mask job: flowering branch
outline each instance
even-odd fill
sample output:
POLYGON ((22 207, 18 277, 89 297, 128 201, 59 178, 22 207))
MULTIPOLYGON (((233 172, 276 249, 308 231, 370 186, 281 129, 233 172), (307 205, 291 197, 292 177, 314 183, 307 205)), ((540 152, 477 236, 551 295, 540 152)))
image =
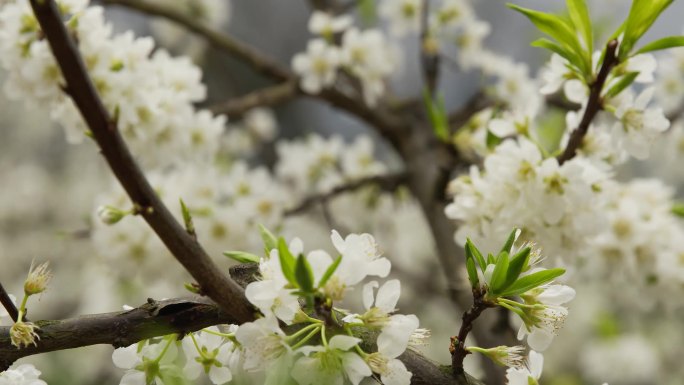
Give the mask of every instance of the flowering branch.
POLYGON ((588 131, 590 124, 598 112, 602 107, 602 102, 601 93, 612 68, 618 64, 619 60, 617 53, 618 47, 618 41, 614 39, 608 42, 604 59, 598 74, 594 82, 590 86, 590 93, 586 108, 580 124, 572 133, 565 149, 562 154, 558 156, 558 163, 562 164, 574 157, 588 131))
POLYGON ((406 182, 407 177, 406 173, 395 173, 397 174, 380 175, 359 179, 343 185, 338 186, 326 193, 309 196, 296 206, 286 211, 285 216, 300 214, 316 203, 324 203, 337 196, 345 193, 352 192, 367 186, 376 186, 385 191, 393 191, 406 182))
POLYGON ((240 97, 234 98, 213 106, 210 109, 213 113, 226 115, 230 118, 238 118, 251 109, 264 106, 267 107, 276 105, 290 100, 298 95, 299 91, 295 81, 288 81, 283 83, 254 91, 240 97))
POLYGON ((9 295, 0 282, 0 302, 7 312, 12 319, 16 322, 18 318, 18 309, 9 296, 9 295))
POLYGON ((236 320, 244 322, 254 319, 254 312, 244 296, 244 290, 228 277, 221 272, 205 251, 186 231, 176 220, 159 198, 136 163, 116 126, 116 122, 109 115, 93 86, 79 52, 63 23, 58 7, 54 1, 31 0, 32 7, 65 79, 64 90, 73 100, 83 117, 109 166, 130 197, 136 207, 144 208, 139 212, 175 257, 196 280, 201 286, 203 292, 234 316, 236 320))

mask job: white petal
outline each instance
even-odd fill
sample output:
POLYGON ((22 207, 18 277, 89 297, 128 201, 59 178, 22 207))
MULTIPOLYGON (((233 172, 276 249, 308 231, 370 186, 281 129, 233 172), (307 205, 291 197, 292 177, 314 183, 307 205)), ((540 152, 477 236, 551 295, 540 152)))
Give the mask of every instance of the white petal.
POLYGON ((379 285, 377 281, 371 281, 364 285, 362 291, 362 296, 364 308, 368 310, 373 306, 374 300, 374 289, 378 287, 379 285))
POLYGON ((343 254, 345 250, 345 243, 343 239, 339 233, 335 230, 332 230, 331 235, 331 240, 333 244, 337 251, 341 254, 343 254))
POLYGON ((404 315, 399 314, 391 316, 389 325, 383 328, 377 340, 378 351, 390 358, 394 358, 399 356, 406 350, 410 336, 419 327, 419 319, 414 315, 404 315))
POLYGON ((380 287, 377 294, 375 302, 375 306, 387 313, 391 313, 396 309, 396 305, 398 301, 400 296, 401 288, 400 281, 396 279, 388 281, 380 287))
POLYGON ((536 351, 545 351, 550 345, 554 337, 552 333, 542 329, 534 328, 527 338, 527 342, 530 347, 536 351))
POLYGON ((498 137, 503 138, 512 135, 516 133, 516 129, 514 123, 508 120, 502 119, 494 119, 490 121, 488 128, 491 132, 498 137))
POLYGON ((372 375, 372 371, 366 362, 359 356, 355 353, 345 353, 342 357, 342 361, 345 372, 350 382, 354 385, 358 385, 364 377, 369 377, 372 375))
POLYGON ((564 85, 564 92, 567 99, 571 101, 579 104, 583 104, 588 96, 586 87, 580 80, 574 79, 567 81, 564 85))
POLYGON ((386 374, 381 375, 381 380, 384 385, 410 385, 412 374, 408 371, 403 363, 400 360, 394 359, 387 362, 387 370, 386 374))
POLYGON ((529 354, 528 361, 529 359, 529 365, 530 371, 534 378, 539 379, 541 375, 543 368, 543 355, 533 350, 529 354))
POLYGON ((137 352, 137 343, 132 345, 124 348, 119 348, 115 350, 112 355, 112 359, 114 364, 118 367, 124 369, 131 369, 137 365, 141 360, 137 352))
POLYGON ((135 370, 131 370, 124 374, 120 382, 120 385, 146 385, 145 373, 140 371, 135 370))
POLYGON ((570 301, 575 298, 576 293, 574 289, 568 286, 562 285, 550 285, 537 297, 539 301, 545 304, 552 305, 560 305, 566 303, 570 301))
POLYGON ((358 344, 358 343, 362 341, 358 338, 340 334, 335 336, 331 338, 328 345, 330 349, 336 349, 346 351, 358 344))
POLYGON ((213 384, 220 385, 224 384, 232 379, 232 374, 231 370, 227 367, 223 366, 224 367, 213 367, 209 373, 209 377, 213 384))

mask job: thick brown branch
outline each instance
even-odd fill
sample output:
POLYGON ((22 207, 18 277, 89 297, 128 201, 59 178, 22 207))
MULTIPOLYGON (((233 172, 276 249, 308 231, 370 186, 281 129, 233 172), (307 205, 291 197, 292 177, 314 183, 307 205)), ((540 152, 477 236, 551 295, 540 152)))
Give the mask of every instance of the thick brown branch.
POLYGON ((305 211, 316 203, 324 203, 337 196, 345 193, 352 192, 367 186, 376 186, 384 191, 393 191, 406 182, 407 176, 405 173, 373 176, 357 180, 347 184, 337 186, 327 193, 312 195, 306 198, 296 206, 286 211, 285 214, 287 216, 299 214, 305 211))
POLYGON ((0 284, 0 302, 6 310, 9 315, 15 322, 18 318, 18 310, 16 306, 12 301, 4 287, 0 284))
POLYGON ((0 327, 0 371, 7 369, 13 362, 22 357, 59 350, 63 350, 99 344, 108 344, 118 347, 127 346, 145 339, 175 333, 183 334, 221 323, 233 323, 237 320, 221 310, 215 305, 198 301, 173 299, 161 301, 148 300, 148 303, 133 310, 120 312, 84 316, 64 320, 35 322, 41 328, 37 331, 40 338, 36 346, 31 345, 25 348, 19 349, 10 344, 9 327, 0 327))
POLYGON ((197 281, 205 294, 215 301, 239 321, 244 322, 254 319, 254 312, 245 297, 242 288, 221 272, 217 266, 198 243, 190 236, 161 201, 136 163, 108 112, 102 103, 89 77, 78 49, 66 30, 57 6, 54 0, 31 0, 31 4, 43 31, 65 79, 65 89, 81 113, 109 166, 130 197, 136 207, 142 208, 141 214, 155 232, 175 257, 197 281))
POLYGON ((596 79, 590 86, 590 94, 584 114, 578 127, 572 132, 566 148, 562 154, 558 156, 559 165, 573 158, 582 144, 583 140, 587 133, 590 125, 597 113, 602 107, 602 102, 601 93, 609 75, 613 67, 617 65, 619 61, 617 56, 618 40, 611 40, 606 47, 606 53, 602 64, 596 79))
POLYGON ((274 106, 292 99, 298 95, 299 91, 295 81, 289 81, 268 88, 260 89, 239 97, 230 99, 225 102, 212 106, 210 109, 213 113, 226 115, 230 118, 239 118, 248 111, 256 107, 267 107, 274 106))

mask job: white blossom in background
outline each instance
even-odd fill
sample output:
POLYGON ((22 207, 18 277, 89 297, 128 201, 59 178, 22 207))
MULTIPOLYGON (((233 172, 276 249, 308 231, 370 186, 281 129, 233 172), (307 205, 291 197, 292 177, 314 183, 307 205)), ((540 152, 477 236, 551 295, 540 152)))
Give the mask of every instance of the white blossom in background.
POLYGON ((684 48, 676 48, 667 51, 658 57, 658 69, 654 85, 656 88, 655 98, 658 104, 668 113, 676 111, 684 104, 684 77, 682 73, 684 69, 684 48))
POLYGON ((655 90, 652 86, 642 91, 635 99, 633 92, 624 92, 611 101, 615 110, 614 114, 617 121, 613 126, 611 133, 618 146, 622 147, 628 153, 638 159, 644 159, 648 157, 650 153, 650 148, 655 139, 662 133, 669 128, 670 122, 665 116, 662 108, 658 107, 648 107, 649 103, 653 97, 655 90))
POLYGON ((382 0, 379 5, 379 14, 389 22, 391 33, 398 37, 402 37, 411 33, 416 33, 419 31, 422 12, 422 4, 421 0, 382 0))
POLYGON ((657 351, 649 339, 639 335, 625 335, 598 341, 588 341, 579 356, 582 373, 586 376, 589 381, 596 382, 606 381, 611 384, 640 385, 650 385, 661 384, 660 375, 661 368, 657 351), (596 365, 599 361, 602 365, 596 365))
MULTIPOLYGON (((220 30, 226 27, 231 17, 232 0, 152 0, 152 3, 165 7, 189 16, 192 18, 213 29, 220 30)), ((151 20, 151 29, 160 45, 175 51, 179 51, 192 57, 196 58, 202 55, 206 49, 207 45, 206 41, 193 35, 188 33, 183 27, 177 25, 170 21, 159 18, 155 18, 151 20)))
POLYGON ((0 373, 0 385, 47 385, 47 383, 39 378, 42 373, 30 364, 22 364, 4 371, 0 373))
MULTIPOLYGON (((114 35, 110 24, 104 21, 102 7, 94 6, 85 8, 86 1, 73 5, 72 21, 67 24, 78 37, 79 48, 85 57, 89 73, 107 109, 117 120, 118 127, 136 155, 145 165, 162 166, 185 160, 211 161, 218 149, 218 139, 224 128, 225 118, 212 116, 208 111, 196 111, 192 103, 203 101, 206 95, 206 88, 200 81, 202 72, 186 58, 174 58, 161 48, 153 52, 154 42, 149 38, 137 38, 130 32, 114 35)), ((19 1, 3 7, 0 13, 0 48, 3 68, 8 72, 5 89, 9 97, 31 104, 46 105, 52 112, 52 117, 64 127, 70 142, 82 142, 86 127, 73 103, 61 90, 62 78, 45 39, 40 39, 40 31, 27 1, 19 1)))
POLYGON ((351 28, 344 33, 340 50, 340 56, 341 64, 349 69, 351 73, 358 77, 362 84, 364 98, 366 103, 371 106, 375 105, 378 99, 385 92, 385 81, 397 68, 397 53, 378 29, 372 29, 361 31, 355 28, 351 28))
POLYGON ((300 86, 306 93, 317 94, 322 90, 333 85, 337 77, 337 72, 340 62, 340 56, 338 48, 329 44, 323 39, 314 39, 309 41, 305 52, 296 54, 292 60, 292 68, 300 77, 300 86))
POLYGON ((444 0, 430 15, 430 28, 440 36, 451 36, 464 26, 465 24, 474 20, 474 12, 468 0, 444 0))
POLYGON ((308 23, 308 28, 311 33, 319 35, 326 38, 332 38, 334 34, 343 32, 349 28, 353 23, 353 19, 351 16, 347 15, 334 16, 328 13, 318 10, 314 10, 312 13, 308 23))

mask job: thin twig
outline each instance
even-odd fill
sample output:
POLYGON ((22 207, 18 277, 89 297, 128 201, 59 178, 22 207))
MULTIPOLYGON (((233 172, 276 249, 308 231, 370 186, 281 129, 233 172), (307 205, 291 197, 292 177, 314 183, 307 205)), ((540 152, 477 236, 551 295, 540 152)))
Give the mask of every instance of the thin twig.
POLYGON ((579 125, 572 133, 565 149, 562 154, 557 157, 558 161, 561 165, 575 156, 582 143, 591 123, 598 112, 602 107, 602 102, 601 93, 611 71, 619 62, 617 55, 618 40, 612 40, 607 44, 605 57, 596 79, 590 86, 590 93, 585 112, 579 125))
POLYGON ((155 192, 138 166, 91 82, 82 58, 74 42, 66 29, 57 6, 54 0, 31 0, 31 5, 60 68, 66 82, 64 88, 79 110, 112 171, 122 185, 136 207, 145 208, 140 213, 174 256, 197 281, 204 292, 238 320, 244 322, 254 320, 254 311, 245 297, 243 289, 223 273, 219 269, 206 252, 185 230, 177 221, 155 192))
POLYGON ((254 91, 240 97, 230 99, 222 103, 215 105, 209 108, 213 113, 226 115, 230 118, 239 118, 252 108, 259 107, 270 107, 290 100, 299 94, 299 92, 296 81, 288 81, 283 83, 254 91))
POLYGON ((407 173, 396 173, 398 174, 378 175, 360 179, 343 185, 337 186, 328 192, 320 194, 311 195, 294 207, 285 211, 284 215, 289 216, 303 213, 312 206, 317 203, 324 203, 337 196, 345 193, 352 192, 367 186, 376 186, 385 191, 394 191, 402 184, 406 182, 407 173))
POLYGON ((429 20, 430 2, 429 0, 422 0, 421 9, 421 27, 420 37, 421 51, 420 49, 422 70, 427 89, 433 97, 437 89, 437 84, 439 76, 439 71, 440 57, 436 44, 430 34, 429 20))
POLYGON ((481 314, 485 310, 493 306, 492 304, 485 301, 484 298, 485 290, 479 289, 473 289, 473 306, 465 312, 462 317, 462 323, 457 337, 452 337, 452 343, 450 347, 450 351, 452 356, 452 369, 455 376, 464 376, 464 371, 463 362, 465 358, 470 352, 465 347, 465 341, 470 331, 472 330, 474 322, 481 314))
POLYGON ((9 295, 0 282, 0 302, 7 312, 12 319, 12 320, 16 322, 18 318, 18 309, 9 296, 9 295))

